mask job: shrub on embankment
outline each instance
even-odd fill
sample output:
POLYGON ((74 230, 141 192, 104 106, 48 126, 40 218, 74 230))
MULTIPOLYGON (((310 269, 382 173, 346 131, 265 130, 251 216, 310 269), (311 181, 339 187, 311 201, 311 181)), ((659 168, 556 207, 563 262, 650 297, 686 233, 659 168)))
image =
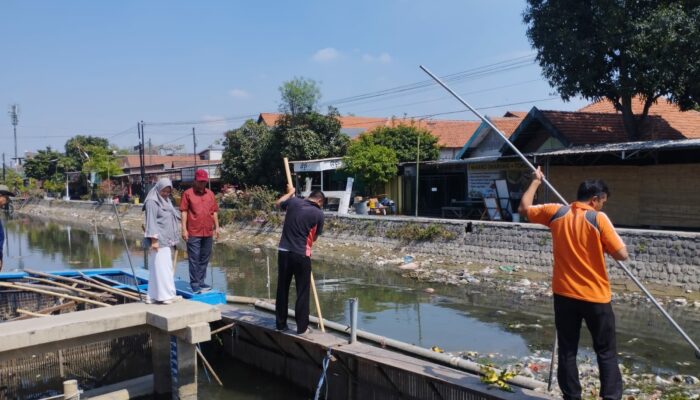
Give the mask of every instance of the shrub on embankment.
POLYGON ((246 191, 231 191, 217 196, 221 205, 219 213, 219 222, 221 226, 225 226, 235 222, 250 222, 252 221, 268 223, 275 225, 279 225, 282 219, 278 211, 275 209, 274 204, 279 195, 278 193, 264 187, 257 187, 252 187, 246 191))

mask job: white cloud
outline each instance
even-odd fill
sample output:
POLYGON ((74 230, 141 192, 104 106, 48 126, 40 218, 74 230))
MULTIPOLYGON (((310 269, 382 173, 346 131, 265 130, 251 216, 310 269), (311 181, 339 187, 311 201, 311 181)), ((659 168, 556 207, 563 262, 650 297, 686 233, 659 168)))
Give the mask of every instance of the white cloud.
POLYGON ((242 99, 248 98, 250 96, 248 92, 242 89, 236 88, 233 89, 228 92, 230 96, 235 98, 242 99))
POLYGON ((373 63, 375 62, 383 64, 387 64, 391 62, 392 60, 391 56, 387 53, 383 52, 378 55, 374 55, 372 54, 366 53, 362 55, 362 60, 367 63, 373 63))
POLYGON ((331 47, 327 47, 329 48, 324 48, 317 51, 312 57, 314 61, 323 63, 330 62, 339 58, 341 54, 339 51, 331 47))

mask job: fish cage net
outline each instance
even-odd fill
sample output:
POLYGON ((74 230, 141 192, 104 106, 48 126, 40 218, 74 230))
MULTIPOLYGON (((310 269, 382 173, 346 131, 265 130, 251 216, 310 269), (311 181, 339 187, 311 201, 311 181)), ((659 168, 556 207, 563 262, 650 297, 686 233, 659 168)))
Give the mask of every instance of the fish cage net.
POLYGON ((4 361, 0 361, 0 399, 25 399, 29 400, 40 399, 62 393, 62 384, 65 380, 76 379, 83 390, 103 386, 146 375, 152 373, 151 352, 151 339, 147 332, 63 349, 4 361))

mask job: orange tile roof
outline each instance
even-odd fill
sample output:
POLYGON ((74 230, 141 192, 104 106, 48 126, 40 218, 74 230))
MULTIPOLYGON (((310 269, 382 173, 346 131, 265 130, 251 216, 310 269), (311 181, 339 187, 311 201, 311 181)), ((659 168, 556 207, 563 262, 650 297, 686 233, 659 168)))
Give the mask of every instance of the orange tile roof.
MULTIPOLYGON (((573 145, 616 143, 630 141, 625 131, 621 114, 605 113, 554 111, 539 111, 561 135, 573 145)), ((662 118, 656 115, 651 115, 642 126, 642 134, 639 140, 676 140, 685 138, 683 134, 674 128, 662 118)))
MULTIPOLYGON (((439 120, 419 120, 400 118, 370 117, 346 116, 340 116, 341 129, 348 130, 368 131, 383 126, 391 127, 401 124, 409 125, 414 124, 419 127, 427 129, 438 138, 438 145, 443 148, 461 148, 471 136, 481 123, 477 121, 439 120)), ((261 113, 258 119, 258 123, 264 123, 269 126, 273 126, 281 118, 282 114, 274 113, 261 113)))
MULTIPOLYGON (((649 108, 649 115, 661 117, 673 128, 682 134, 683 138, 692 139, 700 138, 700 112, 696 111, 681 111, 677 106, 666 99, 661 98, 649 108)), ((579 110, 582 112, 605 113, 611 113, 620 114, 609 100, 605 99, 586 106, 579 110)), ((641 113, 643 109, 643 101, 637 97, 632 104, 632 109, 635 114, 641 113)))
POLYGON ((427 129, 432 134, 438 138, 438 145, 442 148, 462 148, 467 141, 480 125, 481 121, 467 121, 445 120, 429 120, 425 121, 419 121, 416 126, 427 129))
POLYGON ((518 112, 516 116, 513 112, 513 117, 489 118, 492 123, 507 137, 510 137, 513 132, 514 132, 528 113, 518 112))

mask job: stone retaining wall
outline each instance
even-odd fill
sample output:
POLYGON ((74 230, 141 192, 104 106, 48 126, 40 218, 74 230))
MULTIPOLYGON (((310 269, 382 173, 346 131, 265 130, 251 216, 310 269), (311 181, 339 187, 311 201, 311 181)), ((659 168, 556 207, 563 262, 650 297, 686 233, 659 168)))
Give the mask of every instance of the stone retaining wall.
MULTIPOLYGON (((449 220, 407 217, 339 215, 329 212, 326 216, 326 228, 321 240, 326 241, 338 240, 361 247, 373 246, 396 250, 401 249, 399 254, 410 253, 429 256, 440 256, 459 262, 469 261, 495 265, 520 265, 532 270, 545 273, 551 271, 551 237, 547 229, 534 224, 480 221, 449 220), (450 232, 451 238, 420 242, 410 242, 386 237, 411 224, 424 227, 433 224, 442 232, 450 232)), ((700 290, 700 233, 628 229, 617 229, 630 251, 630 259, 626 264, 637 277, 646 282, 679 286, 685 289, 700 290)), ((27 205, 18 212, 71 220, 84 220, 103 217, 112 219, 114 214, 113 206, 105 204, 99 206, 89 202, 73 202, 38 200, 27 205)), ((278 235, 282 226, 255 222, 247 223, 237 222, 234 229, 256 235, 263 234, 278 235)), ((126 223, 134 224, 142 220, 141 206, 119 205, 120 214, 126 223)), ((610 273, 613 278, 625 278, 625 273, 610 259, 610 273)))

